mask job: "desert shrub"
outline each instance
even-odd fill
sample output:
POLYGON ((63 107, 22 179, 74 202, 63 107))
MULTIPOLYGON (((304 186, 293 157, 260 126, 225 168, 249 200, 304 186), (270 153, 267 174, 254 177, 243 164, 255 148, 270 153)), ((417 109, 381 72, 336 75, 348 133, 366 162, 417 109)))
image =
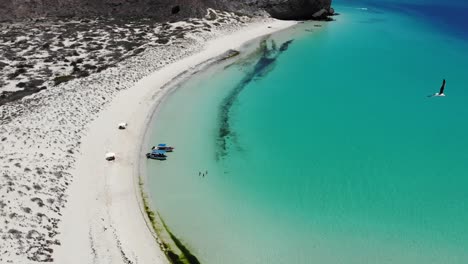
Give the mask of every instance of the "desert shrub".
POLYGON ((27 72, 26 69, 22 68, 17 69, 14 73, 13 73, 8 76, 10 78, 8 79, 13 79, 17 77, 22 74, 26 73, 27 72))
POLYGON ((133 51, 134 55, 136 55, 143 52, 145 49, 143 48, 139 48, 133 51))
POLYGON ((156 40, 156 43, 161 44, 167 44, 169 41, 169 39, 165 38, 158 38, 160 39, 156 40))
POLYGON ((116 43, 118 45, 123 47, 124 49, 129 50, 134 49, 134 48, 139 46, 139 44, 137 43, 125 41, 120 41, 116 43))
POLYGON ((90 70, 94 70, 98 68, 94 65, 88 64, 84 64, 83 66, 84 68, 90 70))
POLYGON ((44 80, 34 79, 31 80, 26 83, 26 88, 31 89, 32 89, 36 88, 40 86, 44 83, 44 80))
POLYGON ((75 78, 76 77, 69 75, 65 75, 67 76, 60 76, 53 79, 54 83, 55 86, 59 85, 59 84, 67 82, 75 78))
POLYGON ((176 14, 180 12, 180 6, 177 5, 177 6, 172 7, 171 12, 172 14, 176 14))

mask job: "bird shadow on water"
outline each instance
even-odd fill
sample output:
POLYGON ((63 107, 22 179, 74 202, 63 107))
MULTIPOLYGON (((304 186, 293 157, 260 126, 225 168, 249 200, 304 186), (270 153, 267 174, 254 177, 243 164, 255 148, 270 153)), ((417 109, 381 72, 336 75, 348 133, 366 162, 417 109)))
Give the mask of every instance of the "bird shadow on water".
POLYGON ((293 41, 293 40, 286 41, 278 46, 274 40, 264 39, 260 41, 259 47, 255 50, 251 56, 245 60, 239 61, 233 65, 241 66, 244 71, 245 75, 240 81, 229 93, 222 101, 219 110, 219 126, 217 142, 216 160, 219 160, 226 156, 229 150, 234 147, 238 150, 242 151, 242 147, 240 145, 236 134, 232 129, 230 122, 232 108, 237 100, 239 96, 250 83, 261 79, 268 75, 275 67, 278 57, 289 48, 293 41))

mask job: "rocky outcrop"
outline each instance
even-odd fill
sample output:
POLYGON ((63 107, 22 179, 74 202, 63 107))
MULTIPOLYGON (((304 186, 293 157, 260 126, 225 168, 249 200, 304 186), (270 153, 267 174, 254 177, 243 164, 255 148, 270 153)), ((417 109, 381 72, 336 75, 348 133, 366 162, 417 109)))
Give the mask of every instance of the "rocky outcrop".
POLYGON ((267 1, 263 4, 263 8, 275 18, 286 20, 295 20, 318 19, 323 20, 329 15, 333 15, 334 11, 331 7, 331 0, 293 0, 295 1, 287 0, 282 1, 267 1))
POLYGON ((0 0, 0 21, 44 17, 72 17, 103 16, 148 16, 155 17, 162 21, 165 20, 176 20, 187 17, 200 17, 205 15, 207 7, 250 15, 254 15, 266 11, 274 17, 280 19, 312 19, 316 13, 321 10, 325 10, 325 14, 319 18, 326 16, 330 10, 331 0, 0 0))

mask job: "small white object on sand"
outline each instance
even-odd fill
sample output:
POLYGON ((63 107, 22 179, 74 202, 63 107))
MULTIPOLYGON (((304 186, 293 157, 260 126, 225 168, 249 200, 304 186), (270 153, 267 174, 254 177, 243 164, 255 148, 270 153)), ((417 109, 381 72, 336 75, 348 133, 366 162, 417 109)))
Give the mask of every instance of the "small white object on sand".
POLYGON ((111 161, 115 160, 115 153, 111 152, 108 152, 105 156, 106 160, 111 161))
POLYGON ((118 128, 122 130, 125 129, 127 129, 125 128, 129 125, 126 123, 119 123, 118 126, 118 128))

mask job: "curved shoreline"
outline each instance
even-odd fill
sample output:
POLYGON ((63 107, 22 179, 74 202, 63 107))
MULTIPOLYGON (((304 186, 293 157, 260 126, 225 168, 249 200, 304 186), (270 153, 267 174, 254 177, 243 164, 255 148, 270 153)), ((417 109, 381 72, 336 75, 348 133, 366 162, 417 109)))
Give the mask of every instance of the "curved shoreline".
MULTIPOLYGON (((197 65, 183 72, 165 84, 161 89, 166 88, 168 89, 164 96, 159 99, 153 106, 148 115, 143 135, 140 139, 139 145, 141 145, 139 156, 139 162, 138 171, 134 174, 136 178, 139 178, 138 190, 140 195, 139 200, 142 214, 143 214, 149 228, 160 245, 162 250, 166 251, 166 255, 170 260, 174 253, 178 259, 173 263, 199 263, 198 259, 190 253, 188 249, 173 235, 151 202, 150 195, 146 188, 147 175, 145 159, 141 159, 142 154, 146 153, 149 146, 152 128, 150 125, 157 122, 157 116, 162 103, 183 83, 187 81, 194 75, 229 59, 237 57, 239 53, 233 55, 231 51, 242 51, 242 47, 256 40, 276 32, 283 30, 296 24, 296 22, 275 21, 275 27, 268 26, 269 30, 263 34, 256 34, 249 38, 242 41, 231 49, 226 48, 224 52, 207 59, 201 62, 197 65), (151 220, 150 214, 154 216, 154 221, 151 220), (149 211, 144 207, 149 206, 149 211)), ((271 25, 268 21, 265 25, 271 25)), ((251 25, 252 27, 257 25, 251 25)))
MULTIPOLYGON (((180 263, 184 263, 184 259, 190 263, 194 263, 188 259, 197 259, 192 255, 186 257, 188 249, 181 250, 181 244, 170 231, 158 213, 151 204, 150 194, 146 189, 146 185, 147 175, 144 161, 146 160, 143 154, 147 152, 151 129, 150 126, 156 117, 161 105, 168 97, 173 92, 179 88, 179 84, 185 81, 197 73, 223 60, 229 59, 231 56, 228 50, 225 53, 201 62, 197 65, 189 69, 182 72, 165 84, 159 89, 167 89, 163 96, 156 100, 149 111, 146 118, 144 127, 140 136, 137 145, 141 146, 137 154, 135 152, 135 164, 139 164, 134 169, 134 180, 135 194, 139 204, 140 211, 146 223, 147 228, 159 245, 161 249, 166 255, 170 262, 180 263)), ((194 262, 198 263, 198 259, 194 262)))
POLYGON ((90 125, 82 143, 81 154, 76 164, 74 175, 76 179, 72 187, 69 203, 66 208, 62 231, 62 246, 58 248, 56 263, 98 263, 105 260, 114 263, 168 263, 167 258, 156 243, 159 238, 150 228, 139 186, 142 144, 149 124, 159 105, 170 93, 169 84, 182 73, 192 70, 233 48, 237 48, 252 39, 292 26, 296 22, 286 21, 269 20, 259 23, 254 23, 235 31, 206 42, 201 51, 166 66, 144 78, 131 88, 121 91, 90 125), (112 163, 105 162, 103 156, 108 150, 117 153, 117 160, 112 163), (116 124, 123 121, 130 123, 128 129, 123 131, 117 131, 116 124))

